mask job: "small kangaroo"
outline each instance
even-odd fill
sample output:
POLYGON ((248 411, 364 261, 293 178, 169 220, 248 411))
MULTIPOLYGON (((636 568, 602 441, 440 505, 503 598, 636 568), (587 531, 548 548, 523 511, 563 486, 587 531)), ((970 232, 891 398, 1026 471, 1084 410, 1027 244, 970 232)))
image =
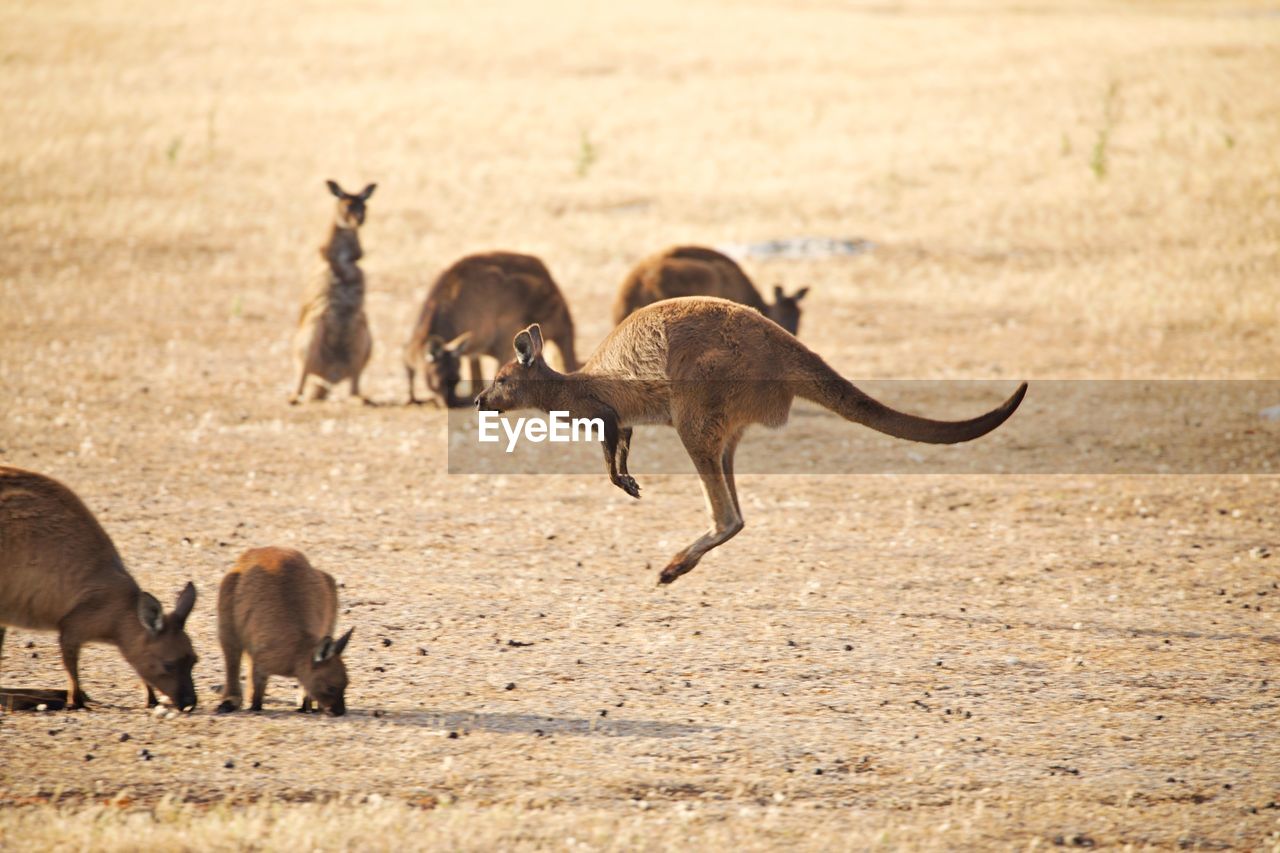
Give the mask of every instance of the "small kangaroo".
POLYGON ((141 589, 126 569, 114 545, 93 514, 67 486, 41 474, 0 465, 0 651, 7 626, 58 633, 62 660, 69 678, 68 708, 83 708, 90 700, 82 689, 78 667, 80 648, 87 643, 100 642, 115 645, 144 682, 148 707, 157 705, 157 689, 178 708, 189 712, 197 703, 192 671, 197 659, 184 627, 196 599, 196 588, 189 581, 178 597, 173 611, 166 615, 158 599, 141 589))
POLYGON ((448 407, 467 406, 471 400, 457 396, 462 355, 469 355, 470 378, 475 389, 481 388, 480 356, 487 355, 496 359, 500 365, 514 357, 511 342, 516 333, 533 322, 544 326, 546 337, 557 346, 566 372, 578 369, 574 346, 574 329, 567 303, 544 263, 534 256, 507 252, 491 252, 466 256, 447 268, 430 287, 409 341, 403 352, 411 405, 419 402, 415 395, 415 372, 421 372, 436 401, 448 407))
POLYGON ((676 246, 658 253, 643 260, 628 274, 616 298, 613 313, 615 326, 642 307, 665 299, 689 296, 712 296, 722 298, 752 307, 794 335, 798 334, 801 311, 799 303, 807 295, 809 288, 805 286, 788 297, 780 286, 774 286, 774 303, 766 304, 758 291, 738 264, 731 258, 713 249, 697 246, 676 246))
POLYGON ((341 656, 354 630, 350 629, 336 641, 331 637, 336 624, 338 601, 336 584, 330 575, 311 566, 303 554, 293 549, 268 547, 246 550, 221 582, 218 604, 218 631, 227 669, 222 701, 216 712, 220 714, 238 710, 243 702, 240 684, 241 655, 248 654, 251 664, 251 711, 261 711, 269 675, 293 677, 299 682, 301 700, 298 712, 310 713, 313 701, 323 710, 336 717, 345 714, 345 690, 349 680, 341 656))
POLYGON ((518 334, 512 344, 518 356, 499 370, 492 385, 476 397, 477 409, 499 412, 523 408, 568 411, 572 417, 602 418, 604 425, 604 456, 610 481, 635 498, 640 488, 626 470, 633 424, 665 424, 676 429, 700 477, 713 522, 713 528, 675 556, 659 575, 659 584, 668 584, 693 569, 706 553, 730 539, 744 528, 734 478, 734 452, 746 428, 754 423, 776 428, 786 423, 794 396, 813 401, 851 421, 892 436, 919 442, 951 444, 975 439, 997 428, 1017 409, 1027 389, 1024 382, 1002 406, 968 421, 945 422, 909 415, 886 406, 860 391, 789 333, 750 308, 720 298, 688 297, 659 302, 637 311, 612 331, 580 371, 567 374, 555 372, 542 358, 542 335, 536 323, 518 334))
POLYGON ((348 379, 352 396, 369 403, 359 390, 360 377, 370 358, 373 343, 364 307, 365 277, 357 262, 363 257, 358 232, 366 217, 366 203, 378 185, 370 184, 357 195, 347 193, 331 179, 326 185, 338 201, 328 241, 319 250, 326 264, 319 290, 302 308, 294 343, 296 360, 300 374, 295 392, 289 400, 292 405, 302 400, 310 376, 320 381, 313 383, 310 399, 326 398, 330 386, 348 379))

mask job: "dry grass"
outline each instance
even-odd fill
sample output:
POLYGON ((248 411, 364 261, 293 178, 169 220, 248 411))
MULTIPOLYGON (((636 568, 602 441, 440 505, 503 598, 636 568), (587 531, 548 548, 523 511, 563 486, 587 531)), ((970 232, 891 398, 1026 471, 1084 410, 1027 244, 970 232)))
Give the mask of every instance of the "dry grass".
MULTIPOLYGON (((443 414, 399 407, 287 406, 289 329, 330 209, 321 181, 378 182, 365 239, 376 347, 365 390, 388 403, 403 398, 397 351, 431 276, 463 252, 500 247, 542 254, 570 298, 584 354, 606 333, 612 292, 634 260, 673 241, 727 243, 805 234, 870 238, 878 250, 849 260, 746 262, 759 281, 813 285, 802 337, 850 377, 1275 377, 1280 335, 1280 18, 1260 3, 750 3, 542 4, 232 3, 9 3, 0 8, 0 461, 45 471, 72 484, 99 514, 137 576, 166 599, 189 577, 203 595, 191 619, 203 709, 190 719, 152 719, 117 654, 91 650, 84 665, 93 712, 0 716, 0 847, 27 848, 653 847, 1023 847, 1087 837, 1102 845, 1276 847, 1280 788, 1275 631, 1275 477, 742 477, 746 531, 668 591, 650 589, 659 564, 703 525, 701 498, 687 478, 646 474, 643 433, 635 455, 646 499, 634 503, 598 477, 496 478, 445 475, 443 414), (215 583, 242 547, 293 543, 345 582, 343 624, 355 624, 349 718, 300 719, 279 683, 262 717, 207 715, 221 670, 212 616, 215 583)), ((4 684, 53 685, 60 680, 53 637, 13 631, 5 648, 4 684)))

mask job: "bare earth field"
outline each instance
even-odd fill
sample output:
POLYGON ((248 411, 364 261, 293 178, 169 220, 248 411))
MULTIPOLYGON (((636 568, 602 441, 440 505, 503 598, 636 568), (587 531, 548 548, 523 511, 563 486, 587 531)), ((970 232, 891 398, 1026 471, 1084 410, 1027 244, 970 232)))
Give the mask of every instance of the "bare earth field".
MULTIPOLYGON (((188 626, 198 651, 196 713, 167 720, 146 713, 137 680, 114 649, 90 649, 81 667, 94 708, 78 712, 0 714, 0 849, 930 849, 1086 846, 1280 850, 1280 478, 1265 476, 741 475, 745 531, 668 589, 653 586, 659 568, 707 523, 695 478, 646 470, 643 428, 632 466, 645 491, 636 502, 596 475, 450 476, 442 411, 407 407, 398 353, 433 275, 465 252, 504 247, 542 255, 568 295, 584 356, 605 336, 613 292, 636 259, 674 242, 730 244, 804 235, 871 239, 876 250, 851 258, 743 261, 760 285, 812 286, 799 336, 850 378, 1031 380, 1029 402, 997 438, 1016 450, 1020 416, 1053 416, 1036 379, 1280 379, 1280 12, 1263 3, 590 3, 364 4, 71 2, 0 5, 0 461, 63 479, 96 511, 136 577, 168 604, 189 578, 201 594, 188 626), (354 624, 346 718, 296 715, 292 685, 274 680, 265 713, 213 716, 222 669, 213 620, 217 582, 243 548, 268 544, 296 546, 344 583, 340 629, 354 624), (292 408, 289 337, 331 214, 323 179, 379 184, 363 234, 376 351, 364 385, 380 405, 364 408, 344 398, 292 408)), ((9 631, 0 685, 62 687, 54 635, 9 631)), ((1280 422, 1256 418, 1248 445, 1275 465, 1280 422)))

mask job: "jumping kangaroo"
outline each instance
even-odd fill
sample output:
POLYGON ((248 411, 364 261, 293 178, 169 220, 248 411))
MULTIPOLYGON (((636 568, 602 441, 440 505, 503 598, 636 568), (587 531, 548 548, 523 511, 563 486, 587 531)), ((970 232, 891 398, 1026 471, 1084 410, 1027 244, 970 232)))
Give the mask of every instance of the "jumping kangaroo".
POLYGON ((331 637, 336 624, 338 602, 336 585, 331 575, 313 568, 302 553, 291 549, 270 547, 246 550, 221 582, 218 604, 218 631, 227 669, 222 702, 217 709, 218 714, 239 710, 243 702, 240 684, 241 658, 247 652, 251 662, 251 710, 260 712, 270 675, 293 677, 299 682, 301 697, 299 712, 310 713, 313 699, 320 709, 338 717, 344 714, 347 673, 341 657, 354 629, 350 629, 336 641, 331 637))
POLYGON ((711 296, 723 298, 754 308, 793 335, 797 335, 801 312, 799 304, 810 288, 804 287, 788 297, 779 285, 774 288, 774 303, 766 304, 758 291, 738 264, 726 255, 712 249, 698 246, 678 246, 662 251, 643 260, 628 274, 616 298, 613 313, 615 326, 642 307, 665 299, 690 296, 711 296))
POLYGON ((58 633, 62 660, 69 679, 68 708, 83 708, 90 700, 81 687, 78 666, 80 649, 85 643, 101 642, 115 645, 142 679, 149 707, 157 704, 155 690, 159 690, 178 708, 189 712, 197 703, 192 671, 197 659, 184 627, 196 599, 196 588, 189 582, 180 593, 173 611, 166 615, 158 599, 141 589, 126 569, 109 536, 83 502, 67 486, 37 473, 0 466, 0 651, 7 626, 58 633))
POLYGON ((320 251, 326 265, 318 292, 302 307, 294 343, 296 360, 300 374, 296 390, 289 401, 292 405, 300 401, 310 376, 319 381, 312 385, 311 399, 325 399, 331 386, 348 379, 352 396, 369 403, 359 392, 360 377, 370 358, 372 346, 371 334, 364 308, 365 278, 357 262, 363 257, 358 232, 366 217, 366 204, 377 184, 369 184, 360 194, 347 194, 335 181, 326 181, 330 192, 338 199, 336 211, 329 238, 320 251))
POLYGON ((414 386, 415 372, 421 372, 436 400, 449 407, 466 406, 470 401, 457 395, 462 355, 469 355, 469 370, 473 388, 481 388, 480 357, 487 354, 502 364, 514 357, 510 342, 516 333, 531 323, 540 323, 546 330, 546 337, 557 346, 566 372, 578 369, 574 346, 574 327, 566 301, 544 263, 536 257, 508 252, 492 252, 464 257, 445 270, 431 286, 403 356, 411 403, 417 403, 414 386))
POLYGON ((917 417, 887 407, 857 389, 799 341, 754 310, 719 298, 691 297, 658 302, 633 314, 607 337, 579 372, 557 373, 542 359, 542 335, 536 323, 518 334, 513 343, 518 357, 499 370, 492 385, 476 398, 478 409, 492 411, 528 408, 569 412, 573 417, 600 418, 604 421, 604 457, 611 482, 636 498, 640 489, 626 469, 633 424, 662 424, 675 427, 700 476, 714 527, 672 558, 658 579, 665 585, 691 570, 707 552, 727 541, 744 528, 732 470, 735 450, 746 428, 754 423, 776 428, 786 423, 794 396, 814 401, 851 421, 892 436, 920 442, 947 444, 969 441, 996 429, 1017 409, 1026 391, 1024 382, 1002 406, 971 420, 949 422, 917 417))

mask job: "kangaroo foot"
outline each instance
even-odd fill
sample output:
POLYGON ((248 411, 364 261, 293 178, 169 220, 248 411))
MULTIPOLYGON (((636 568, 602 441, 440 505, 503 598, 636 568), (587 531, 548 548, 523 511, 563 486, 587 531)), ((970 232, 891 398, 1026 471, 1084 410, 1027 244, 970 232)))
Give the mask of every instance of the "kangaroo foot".
POLYGON ((637 482, 629 475, 619 475, 610 481, 615 485, 634 498, 640 498, 640 488, 637 482))
POLYGON ((70 710, 76 710, 85 709, 91 700, 83 690, 76 690, 73 695, 68 696, 69 701, 66 707, 70 710))
POLYGON ((671 563, 662 570, 659 576, 658 585, 669 585, 679 577, 687 573, 693 569, 697 563, 680 560, 676 560, 671 563))
POLYGON ((226 699, 215 710, 215 714, 225 714, 234 712, 238 709, 236 703, 230 699, 226 699))

